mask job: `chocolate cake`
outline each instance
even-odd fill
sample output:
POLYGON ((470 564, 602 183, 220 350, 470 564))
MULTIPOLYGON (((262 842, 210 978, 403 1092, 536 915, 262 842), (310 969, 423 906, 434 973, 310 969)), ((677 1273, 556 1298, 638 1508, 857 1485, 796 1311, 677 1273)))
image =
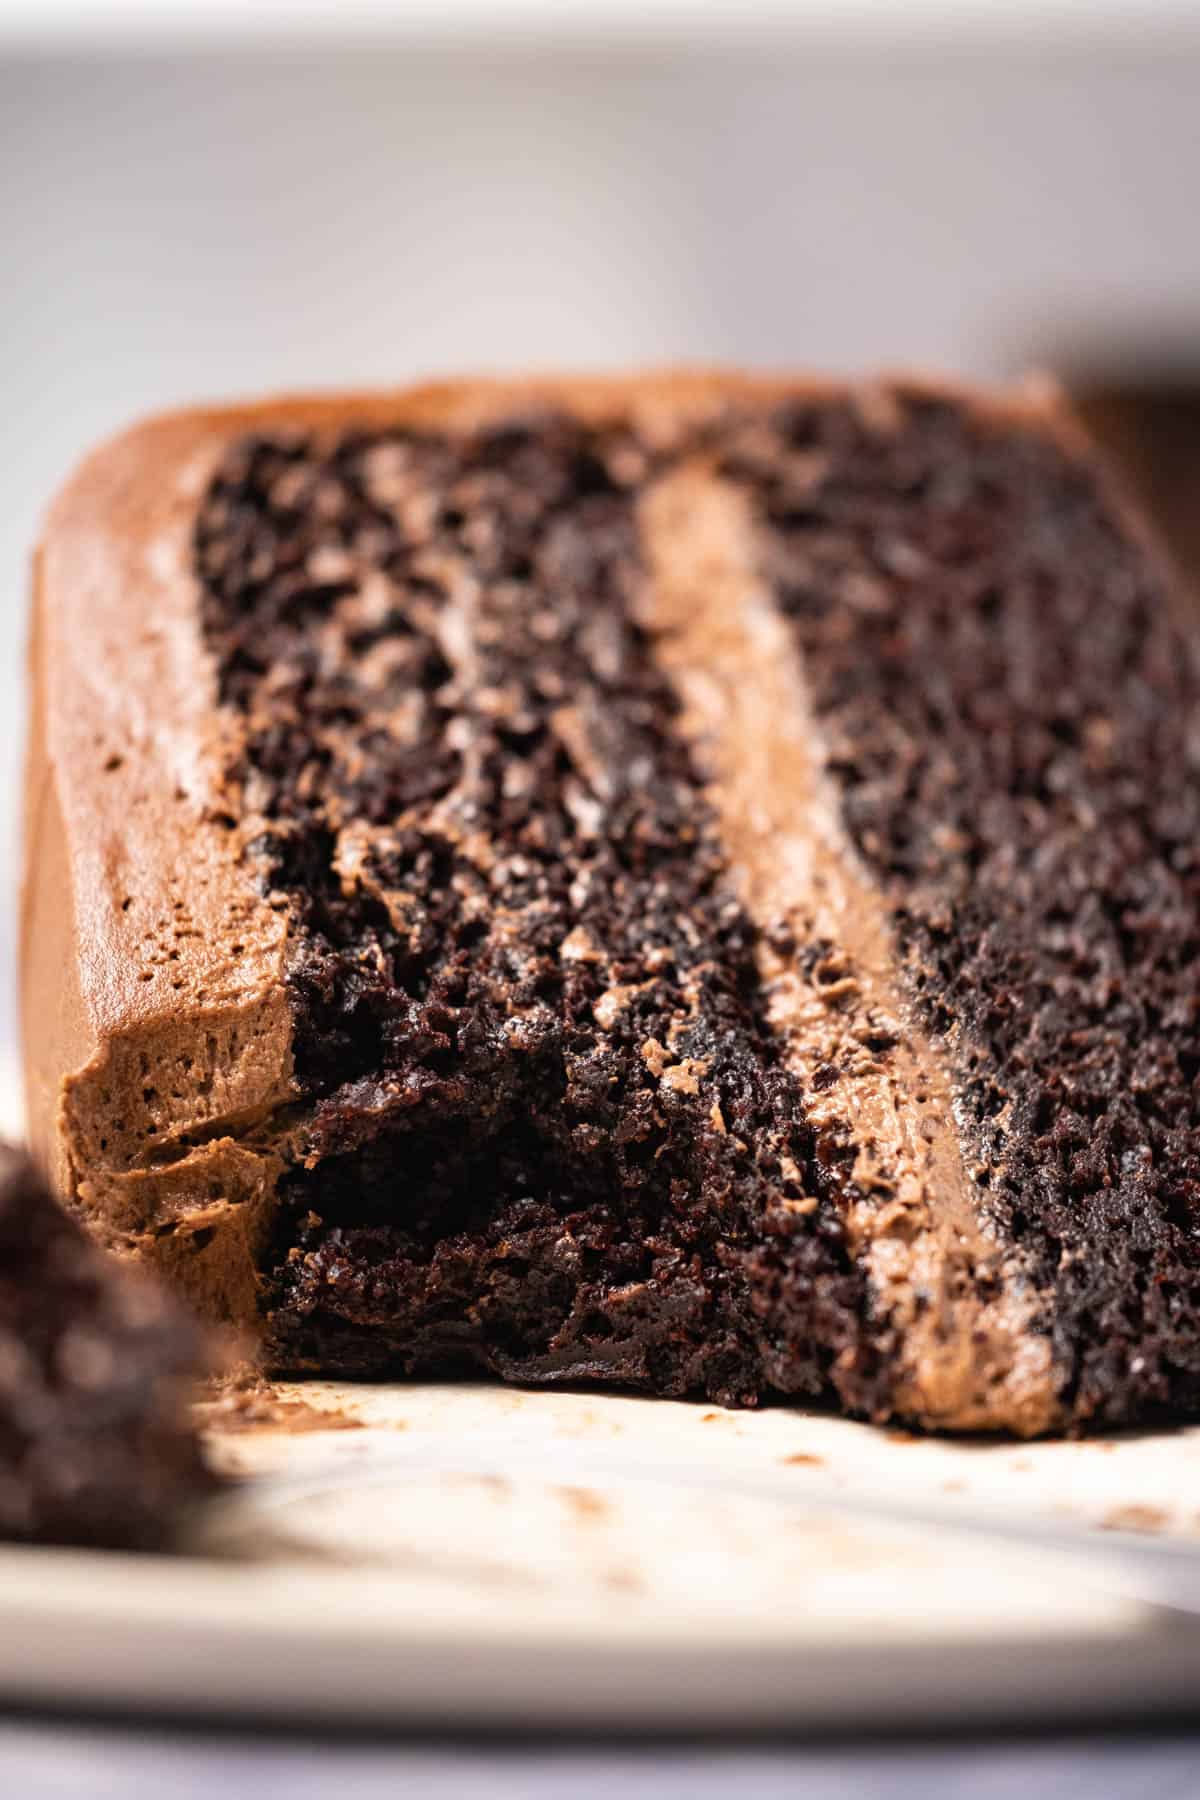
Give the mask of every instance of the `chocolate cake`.
POLYGON ((1078 430, 1040 388, 989 397, 903 383, 844 388, 724 376, 468 385, 174 415, 139 427, 88 460, 54 507, 37 561, 24 1006, 32 1129, 63 1191, 106 1241, 153 1263, 212 1317, 253 1326, 269 1369, 381 1377, 487 1371, 518 1382, 603 1382, 733 1403, 826 1394, 861 1417, 1030 1433, 1194 1409, 1200 1396, 1200 1027, 1200 682, 1172 581, 1078 430))
POLYGON ((187 1388, 201 1367, 201 1335, 176 1299, 99 1251, 53 1198, 26 1155, 0 1145, 0 1539, 149 1549, 167 1542, 185 1507, 215 1490, 187 1414, 187 1388))

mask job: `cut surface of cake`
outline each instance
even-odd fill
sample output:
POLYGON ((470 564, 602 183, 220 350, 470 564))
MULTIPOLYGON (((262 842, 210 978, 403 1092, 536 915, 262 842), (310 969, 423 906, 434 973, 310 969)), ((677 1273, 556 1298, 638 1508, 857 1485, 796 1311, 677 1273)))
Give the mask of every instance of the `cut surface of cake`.
POLYGON ((100 1251, 54 1199, 27 1155, 0 1144, 0 1539, 123 1548, 158 1548, 169 1541, 185 1511, 216 1490, 187 1410, 191 1384, 203 1370, 202 1335, 176 1298, 100 1251))
POLYGON ((55 505, 37 558, 24 963, 31 1128, 62 1190, 106 1241, 151 1261, 209 1316, 253 1327, 271 1370, 388 1377, 486 1371, 524 1382, 601 1381, 728 1402, 827 1395, 862 1417, 1026 1434, 1194 1408, 1200 1396, 1200 1027, 1200 680, 1171 577, 1076 429, 1042 388, 986 397, 900 381, 852 387, 685 374, 620 381, 477 383, 174 415, 139 427, 91 457, 55 505))

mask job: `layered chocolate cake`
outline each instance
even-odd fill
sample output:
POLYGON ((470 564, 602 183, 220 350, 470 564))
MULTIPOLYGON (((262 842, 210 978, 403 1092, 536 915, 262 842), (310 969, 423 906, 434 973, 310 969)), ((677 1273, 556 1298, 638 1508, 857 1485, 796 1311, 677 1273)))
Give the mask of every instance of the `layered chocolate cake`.
POLYGON ((1076 429, 1040 389, 989 398, 899 383, 843 389, 724 376, 473 385, 176 415, 139 427, 86 462, 54 508, 38 559, 25 961, 27 1057, 33 1131, 63 1191, 106 1241, 154 1264, 210 1316, 254 1327, 268 1368, 381 1377, 487 1370, 519 1382, 601 1381, 728 1402, 829 1394, 858 1416, 1030 1433, 1194 1407, 1200 1397, 1200 1025, 1200 676, 1170 580, 1076 429))
POLYGON ((24 1154, 0 1145, 0 1539, 141 1548, 158 1547, 167 1541, 185 1509, 215 1489, 186 1410, 190 1384, 202 1366, 201 1334, 176 1299, 95 1248, 79 1224, 66 1215, 24 1154))

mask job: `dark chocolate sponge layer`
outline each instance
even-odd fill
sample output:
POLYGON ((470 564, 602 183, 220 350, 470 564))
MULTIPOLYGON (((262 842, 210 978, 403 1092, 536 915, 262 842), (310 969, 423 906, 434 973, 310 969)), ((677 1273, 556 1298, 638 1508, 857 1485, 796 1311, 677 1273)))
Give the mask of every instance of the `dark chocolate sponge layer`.
POLYGON ((820 1391, 835 1353, 854 1348, 863 1301, 842 1247, 834 1184, 815 1160, 799 1094, 760 1015, 751 926, 732 892, 700 779, 674 726, 677 704, 634 617, 642 572, 633 500, 651 459, 635 442, 552 419, 485 432, 464 447, 410 434, 344 440, 328 455, 306 442, 247 444, 217 479, 196 528, 208 626, 226 697, 251 726, 241 779, 267 822, 258 847, 267 886, 287 896, 300 921, 289 977, 297 1013, 297 1069, 309 1110, 283 1196, 268 1296, 270 1358, 278 1366, 374 1373, 483 1366, 529 1380, 603 1377, 667 1392, 749 1400, 764 1386, 761 1312, 775 1310, 774 1384, 795 1393, 820 1391), (770 1281, 786 1275, 786 1305, 767 1300, 770 1281))
POLYGON ((757 455, 730 459, 729 474, 752 485, 767 521, 770 580, 800 644, 814 703, 828 734, 848 832, 888 896, 912 987, 928 1025, 951 1045, 961 1105, 998 1233, 1021 1244, 1044 1292, 1064 1401, 1079 1417, 1124 1421, 1162 1404, 1193 1409, 1200 1389, 1200 693, 1195 646, 1159 573, 1120 523, 1098 472, 1037 434, 996 434, 948 403, 910 398, 899 431, 868 434, 850 408, 795 407, 779 414, 757 455), (808 458, 803 492, 788 484, 788 459, 808 458))
POLYGON ((217 1487, 201 1456, 198 1438, 187 1416, 188 1388, 203 1364, 200 1334, 173 1297, 104 1256, 52 1198, 28 1157, 0 1145, 0 1539, 148 1549, 167 1542, 182 1510, 217 1487))

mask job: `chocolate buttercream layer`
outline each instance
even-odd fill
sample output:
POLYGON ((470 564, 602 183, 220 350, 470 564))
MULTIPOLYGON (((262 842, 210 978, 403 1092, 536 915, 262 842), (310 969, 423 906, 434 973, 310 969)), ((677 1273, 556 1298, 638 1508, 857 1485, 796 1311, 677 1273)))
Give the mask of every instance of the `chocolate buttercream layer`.
POLYGON ((40 667, 77 672, 87 701, 70 721, 56 699, 39 725, 27 963, 35 994, 73 938, 38 907, 38 872, 58 867, 80 928, 58 1024, 28 1029, 34 1104, 67 1188, 113 1238, 159 1260, 214 1313, 257 1319, 276 1366, 371 1372, 487 1367, 521 1380, 594 1378, 731 1399, 832 1389, 853 1410, 936 1425, 1034 1430, 1195 1401, 1193 967, 1198 903, 1188 846, 1198 784, 1188 719, 1197 680, 1153 561, 1068 429, 1032 395, 987 403, 900 386, 851 392, 720 378, 449 389, 168 420, 100 455, 60 505, 44 553, 40 667), (119 625, 139 613, 132 732, 122 714, 119 625), (161 935, 141 951, 127 915, 139 905, 161 935))
MULTIPOLYGON (((839 797, 789 626, 763 573, 764 549, 749 489, 719 478, 704 457, 652 486, 642 514, 656 572, 646 595, 665 663, 686 703, 686 722, 710 768, 709 800, 718 812, 725 851, 757 928, 756 959, 769 1022, 797 1079, 818 1165, 835 1170, 847 1242, 866 1275, 874 1313, 886 1325, 893 1407, 928 1426, 1011 1427, 1031 1436, 1059 1418, 1048 1338, 1037 1328, 1042 1307, 1021 1251, 989 1231, 976 1167, 964 1157, 950 1065, 925 1030, 897 969, 889 909, 843 829, 839 797)), ((853 1369, 839 1372, 845 1398, 863 1400, 853 1369)))

